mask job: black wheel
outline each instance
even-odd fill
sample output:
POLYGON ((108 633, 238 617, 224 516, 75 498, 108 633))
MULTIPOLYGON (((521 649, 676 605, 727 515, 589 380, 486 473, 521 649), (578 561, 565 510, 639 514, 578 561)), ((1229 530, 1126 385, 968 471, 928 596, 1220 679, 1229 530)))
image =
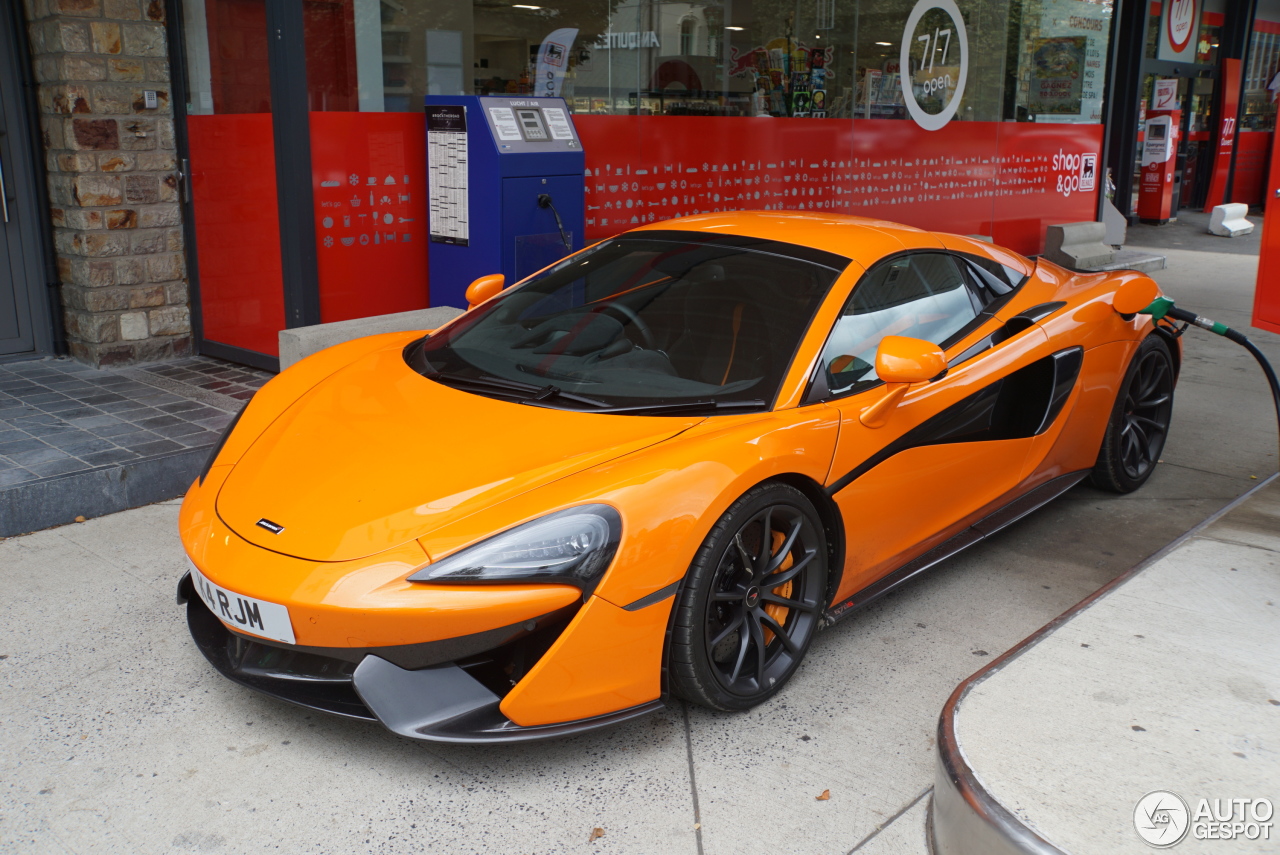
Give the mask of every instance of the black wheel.
POLYGON ((788 485, 773 483, 754 487, 733 504, 708 535, 694 559, 676 605, 668 661, 671 692, 687 700, 718 710, 745 710, 760 703, 780 690, 797 668, 817 631, 825 601, 828 568, 826 536, 815 508, 800 491, 788 485))
POLYGON ((1099 488, 1120 493, 1128 493, 1141 487, 1150 476, 1163 449, 1171 420, 1175 379, 1173 361, 1168 346, 1159 335, 1150 335, 1140 346, 1128 368, 1110 419, 1099 456, 1091 475, 1091 482, 1099 488))

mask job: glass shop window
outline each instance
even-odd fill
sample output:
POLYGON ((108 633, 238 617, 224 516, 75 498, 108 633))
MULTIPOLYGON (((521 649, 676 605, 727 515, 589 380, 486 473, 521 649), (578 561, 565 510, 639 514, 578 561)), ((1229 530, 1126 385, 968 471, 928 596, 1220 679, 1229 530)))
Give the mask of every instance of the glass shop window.
MULTIPOLYGON (((806 0, 802 3, 648 0, 571 0, 497 4, 484 0, 305 0, 311 110, 420 112, 424 94, 533 94, 535 83, 549 81, 574 112, 604 114, 899 119, 946 115, 949 120, 1100 121, 1114 0, 957 0, 926 7, 913 0, 806 0)), ((1206 29, 1207 45, 1217 37, 1206 29)))
POLYGON ((1084 0, 1023 0, 1019 4, 1019 24, 1009 27, 1016 35, 1010 46, 1010 78, 1005 86, 1005 120, 1096 124, 1102 123, 1114 2, 1110 0, 1089 3, 1084 0))
POLYGON ((1280 71, 1280 26, 1271 22, 1260 21, 1256 23, 1276 32, 1268 32, 1257 29, 1252 33, 1249 53, 1245 69, 1245 95, 1240 121, 1241 130, 1271 131, 1275 128, 1277 111, 1276 100, 1280 87, 1277 76, 1280 71))

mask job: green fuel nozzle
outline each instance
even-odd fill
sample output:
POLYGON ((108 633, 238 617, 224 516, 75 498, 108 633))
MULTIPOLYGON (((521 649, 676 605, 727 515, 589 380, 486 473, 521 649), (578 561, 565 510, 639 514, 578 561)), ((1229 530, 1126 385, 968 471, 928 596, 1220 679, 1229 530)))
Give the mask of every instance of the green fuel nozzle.
POLYGON ((1191 324, 1221 336, 1232 338, 1228 333, 1235 332, 1224 324, 1197 315, 1193 312, 1177 308, 1173 300, 1163 296, 1157 298, 1138 313, 1149 315, 1156 321, 1166 318, 1191 324))

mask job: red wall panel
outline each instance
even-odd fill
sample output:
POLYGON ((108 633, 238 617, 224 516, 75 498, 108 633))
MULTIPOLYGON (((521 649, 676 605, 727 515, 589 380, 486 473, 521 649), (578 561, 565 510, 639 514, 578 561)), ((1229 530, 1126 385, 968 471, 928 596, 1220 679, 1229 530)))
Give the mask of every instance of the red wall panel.
POLYGON ((272 355, 278 355, 278 332, 285 325, 272 123, 271 114, 242 114, 189 116, 188 124, 194 220, 204 339, 272 355))
POLYGON ((422 114, 406 113, 314 112, 310 114, 313 194, 322 322, 328 322, 406 311, 428 307, 425 123, 422 114))
POLYGON ((578 115, 574 119, 583 141, 587 166, 587 237, 598 240, 641 223, 704 212, 746 209, 808 210, 882 218, 933 230, 990 235, 1011 248, 1029 254, 1041 252, 1046 225, 1096 219, 1101 125, 953 122, 941 131, 929 132, 908 121, 878 120, 779 119, 744 117, 659 117, 578 115), (1080 191, 1084 155, 1092 155, 1092 187, 1080 191))
POLYGON ((1262 204, 1265 187, 1267 166, 1273 133, 1269 131, 1239 131, 1236 136, 1236 159, 1229 201, 1255 205, 1262 204))

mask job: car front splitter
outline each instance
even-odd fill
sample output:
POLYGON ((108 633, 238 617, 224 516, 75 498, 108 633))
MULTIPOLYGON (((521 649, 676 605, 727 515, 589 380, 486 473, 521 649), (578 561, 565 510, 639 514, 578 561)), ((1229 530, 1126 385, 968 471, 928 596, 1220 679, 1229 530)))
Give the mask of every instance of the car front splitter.
POLYGON ((566 736, 616 724, 663 708, 661 699, 596 717, 567 722, 533 726, 516 725, 502 714, 499 708, 500 698, 459 666, 450 664, 409 671, 373 655, 367 655, 355 670, 353 677, 355 690, 370 711, 388 729, 405 737, 437 742, 460 743, 522 742, 566 736))
POLYGON ((222 675, 243 686, 291 704, 342 717, 378 722, 399 735, 425 741, 466 744, 531 741, 567 736, 616 724, 663 708, 661 699, 595 717, 553 724, 521 726, 508 719, 499 709, 501 698, 456 663, 449 662, 412 670, 403 668, 371 652, 354 662, 322 655, 309 648, 268 643, 229 630, 191 590, 188 575, 179 584, 178 602, 186 602, 189 630, 201 653, 222 675))

